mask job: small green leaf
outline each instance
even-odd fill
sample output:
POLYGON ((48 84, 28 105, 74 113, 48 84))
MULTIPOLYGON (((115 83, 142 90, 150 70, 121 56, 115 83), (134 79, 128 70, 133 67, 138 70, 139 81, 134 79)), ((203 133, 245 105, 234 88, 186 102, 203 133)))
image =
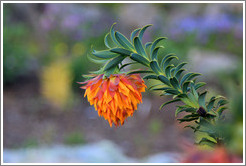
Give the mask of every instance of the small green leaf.
POLYGON ((147 57, 147 55, 143 47, 141 40, 140 41, 139 37, 135 37, 134 40, 134 46, 138 54, 143 55, 141 56, 147 57))
POLYGON ((110 59, 118 56, 118 54, 116 53, 114 53, 108 50, 100 51, 95 51, 95 50, 91 53, 98 58, 106 59, 110 59))
POLYGON ((169 66, 168 65, 172 59, 177 59, 178 61, 178 57, 176 56, 170 56, 167 58, 166 59, 164 62, 162 67, 165 68, 167 67, 165 66, 169 66))
POLYGON ((137 28, 139 29, 135 29, 131 34, 131 35, 130 39, 133 44, 133 40, 136 35, 141 29, 142 28, 137 28))
POLYGON ((175 74, 185 65, 187 64, 187 62, 183 62, 181 63, 176 67, 175 74))
POLYGON ((172 86, 176 89, 180 89, 179 83, 177 79, 174 77, 172 78, 170 78, 170 82, 172 86))
POLYGON ((185 81, 182 87, 182 91, 185 93, 189 92, 188 91, 188 87, 190 83, 190 81, 186 81, 186 83, 185 81))
POLYGON ((157 74, 160 74, 161 72, 161 70, 156 60, 154 60, 150 62, 150 66, 153 71, 157 74))
POLYGON ((207 138, 203 138, 196 144, 203 145, 207 145, 211 147, 214 147, 216 144, 217 143, 207 138))
POLYGON ((136 70, 138 71, 133 71, 127 72, 128 76, 129 74, 133 74, 146 73, 153 73, 153 71, 148 71, 140 70, 136 70))
POLYGON ((195 84, 195 90, 196 90, 204 86, 205 85, 207 84, 204 82, 199 82, 195 84))
POLYGON ((192 117, 194 118, 184 118, 176 119, 180 121, 180 123, 184 122, 188 122, 193 121, 199 119, 196 117, 192 117))
POLYGON ((164 90, 173 89, 169 87, 163 87, 161 88, 155 88, 151 90, 164 90))
POLYGON ((115 47, 115 45, 111 42, 110 41, 110 35, 108 32, 105 36, 104 41, 105 46, 110 49, 111 48, 115 47))
POLYGON ((194 87, 194 83, 195 82, 191 81, 190 85, 191 89, 191 92, 194 96, 196 100, 198 100, 198 96, 199 97, 197 92, 194 87))
POLYGON ((109 69, 118 65, 120 64, 118 63, 121 63, 125 58, 125 56, 121 56, 121 55, 117 57, 116 57, 111 60, 105 65, 104 70, 105 71, 109 70, 109 69))
POLYGON ((185 81, 189 81, 190 76, 196 75, 196 73, 190 72, 188 73, 186 73, 182 78, 180 82, 180 86, 181 84, 182 86, 185 81))
POLYGON ((172 64, 170 65, 168 65, 165 69, 165 73, 168 79, 169 78, 171 77, 171 69, 175 66, 172 64))
POLYGON ((193 108, 189 107, 179 107, 175 112, 175 116, 176 118, 178 114, 182 112, 196 113, 195 112, 197 111, 193 108))
POLYGON ((119 68, 120 70, 129 65, 136 64, 138 63, 136 62, 130 62, 132 63, 128 63, 124 64, 119 68))
POLYGON ((158 79, 165 84, 170 86, 171 85, 169 81, 165 76, 161 75, 160 76, 159 74, 158 79))
POLYGON ((213 96, 210 100, 208 104, 207 103, 207 108, 208 112, 212 110, 214 106, 214 101, 215 103, 216 98, 213 96))
POLYGON ((222 100, 219 100, 217 104, 219 107, 224 105, 228 104, 228 101, 224 99, 220 99, 222 100))
POLYGON ((131 56, 130 55, 132 52, 126 49, 120 48, 112 48, 114 49, 110 49, 110 51, 116 53, 127 56, 131 56))
POLYGON ((118 41, 116 40, 115 35, 114 27, 116 23, 114 23, 111 27, 110 31, 110 35, 112 40, 115 45, 119 45, 118 41))
POLYGON ((192 113, 194 114, 189 114, 184 116, 183 118, 185 119, 192 118, 197 118, 198 119, 200 115, 196 114, 192 113))
MULTIPOLYGON (((147 89, 150 90, 155 87, 158 86, 163 86, 163 84, 156 84, 151 86, 147 89)), ((158 79, 158 78, 157 77, 157 79, 158 79)))
POLYGON ((115 36, 117 41, 118 41, 121 46, 127 49, 134 50, 134 48, 132 44, 130 42, 124 35, 119 32, 115 32, 115 36))
POLYGON ((147 75, 142 78, 144 79, 154 79, 158 80, 158 77, 155 75, 147 75))
POLYGON ((195 77, 201 75, 200 73, 194 73, 188 77, 187 80, 191 80, 195 77))
POLYGON ((118 66, 116 65, 117 66, 113 66, 109 68, 107 69, 109 70, 103 70, 105 71, 105 75, 104 73, 103 78, 107 78, 112 74, 114 74, 117 69, 118 71, 118 66))
POLYGON ((159 38, 154 41, 152 46, 150 52, 154 52, 153 51, 158 43, 162 40, 164 39, 168 39, 165 37, 161 37, 159 38))
POLYGON ((163 68, 165 68, 164 65, 165 62, 168 58, 173 56, 177 54, 172 53, 168 53, 170 54, 165 55, 161 62, 160 66, 163 68))
POLYGON ((154 59, 157 60, 157 56, 158 50, 161 48, 165 48, 162 46, 158 46, 160 47, 156 47, 151 53, 151 56, 150 56, 153 61, 154 59))
POLYGON ((175 99, 170 101, 169 101, 162 104, 159 109, 162 109, 165 105, 179 101, 181 100, 179 99, 175 99))
POLYGON ((152 42, 147 42, 145 45, 145 49, 147 50, 152 44, 152 42))
POLYGON ((134 53, 133 52, 130 56, 130 58, 146 66, 149 66, 149 62, 148 59, 147 59, 144 57, 138 54, 134 53))
POLYGON ((91 62, 99 64, 105 63, 109 60, 101 59, 96 59, 91 57, 91 55, 87 54, 87 57, 91 62))
POLYGON ((139 35, 139 39, 142 40, 143 35, 145 31, 148 27, 153 26, 151 24, 144 26, 140 31, 138 37, 139 35))
POLYGON ((175 73, 175 77, 179 80, 181 73, 187 69, 181 69, 176 72, 175 73))
POLYGON ((173 89, 168 89, 166 90, 165 91, 165 92, 173 95, 177 95, 181 93, 177 90, 173 89))
POLYGON ((100 68, 99 70, 95 71, 91 71, 88 73, 97 74, 102 74, 104 69, 102 68, 104 67, 100 68))
POLYGON ((219 107, 216 111, 219 115, 220 116, 223 112, 223 111, 227 109, 227 107, 223 106, 221 107, 219 107))
POLYGON ((205 92, 204 92, 201 94, 200 94, 198 99, 199 105, 203 107, 204 108, 206 108, 205 103, 205 99, 207 92, 206 90, 205 92))

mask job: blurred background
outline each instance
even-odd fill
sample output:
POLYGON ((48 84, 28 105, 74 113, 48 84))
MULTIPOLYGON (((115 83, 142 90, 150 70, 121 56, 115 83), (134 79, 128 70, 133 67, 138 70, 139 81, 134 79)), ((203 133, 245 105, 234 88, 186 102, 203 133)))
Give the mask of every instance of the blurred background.
MULTIPOLYGON (((86 74, 90 71, 99 69, 100 65, 90 62, 86 56, 91 50, 92 45, 96 50, 105 49, 103 39, 113 23, 117 22, 116 29, 129 37, 131 31, 147 24, 154 24, 146 32, 144 38, 145 43, 161 36, 168 37, 168 40, 162 43, 165 47, 162 53, 172 52, 177 54, 181 61, 188 61, 187 69, 196 72, 200 72, 204 75, 198 79, 207 83, 205 88, 209 90, 209 95, 223 95, 230 100, 230 108, 225 114, 226 122, 231 125, 223 125, 228 141, 226 147, 230 153, 241 159, 243 154, 243 4, 237 4, 54 4, 50 3, 42 4, 4 4, 3 6, 3 100, 3 134, 4 162, 182 162, 187 154, 187 148, 193 148, 192 144, 200 136, 195 134, 189 129, 183 129, 184 124, 178 124, 174 118, 175 105, 170 104, 160 111, 159 106, 170 98, 165 96, 159 97, 158 93, 148 91, 143 94, 143 102, 138 108, 133 117, 128 118, 123 126, 116 128, 110 128, 109 124, 102 117, 98 117, 97 112, 89 104, 83 96, 84 92, 76 82, 83 81, 82 74, 86 74)), ((146 82, 148 86, 154 82, 146 82)))

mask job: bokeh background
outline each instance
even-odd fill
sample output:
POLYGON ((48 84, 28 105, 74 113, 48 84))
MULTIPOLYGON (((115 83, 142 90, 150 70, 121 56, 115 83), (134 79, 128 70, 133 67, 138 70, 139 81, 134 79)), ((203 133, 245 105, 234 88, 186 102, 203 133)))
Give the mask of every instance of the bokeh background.
MULTIPOLYGON (((165 96, 159 97, 157 93, 147 91, 143 96, 143 103, 139 105, 139 109, 127 121, 123 126, 116 128, 110 128, 109 124, 102 117, 98 117, 96 112, 83 97, 84 92, 76 82, 83 81, 82 74, 86 74, 90 71, 99 69, 100 65, 90 62, 86 55, 90 53, 92 47, 98 50, 105 49, 103 42, 104 37, 113 23, 117 22, 116 28, 128 37, 131 31, 147 24, 154 24, 145 32, 144 42, 152 41, 156 38, 162 36, 168 37, 168 40, 162 43, 165 47, 164 52, 173 52, 177 54, 181 61, 188 61, 187 69, 196 72, 200 72, 204 75, 198 80, 207 82, 206 88, 211 96, 218 94, 226 96, 230 101, 230 110, 225 113, 226 122, 230 123, 223 129, 227 132, 229 142, 226 146, 232 154, 241 158, 243 153, 243 4, 89 4, 54 4, 50 3, 36 4, 12 4, 4 3, 3 8, 3 119, 3 134, 4 162, 179 162, 199 136, 188 129, 183 129, 184 124, 178 124, 174 118, 175 105, 171 104, 160 111, 159 106, 170 98, 165 96)), ((154 82, 147 82, 148 86, 154 82)))

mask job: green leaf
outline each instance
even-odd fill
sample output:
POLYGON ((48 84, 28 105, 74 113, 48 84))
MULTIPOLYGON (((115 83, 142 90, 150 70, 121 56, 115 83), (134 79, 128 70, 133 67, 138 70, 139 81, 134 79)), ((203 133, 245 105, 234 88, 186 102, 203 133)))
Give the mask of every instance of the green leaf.
POLYGON ((182 101, 183 102, 189 106, 189 107, 198 108, 199 106, 199 104, 195 101, 194 100, 194 95, 192 98, 192 94, 188 93, 190 94, 187 94, 188 98, 183 98, 181 99, 182 101))
POLYGON ((136 35, 141 29, 142 28, 137 28, 139 29, 135 29, 131 34, 131 35, 130 39, 133 44, 133 40, 136 35))
POLYGON ((151 90, 164 90, 173 89, 169 87, 163 87, 161 88, 155 88, 151 90))
MULTIPOLYGON (((199 97, 197 92, 194 87, 194 82, 192 80, 190 84, 191 89, 191 93, 194 95, 195 99, 197 99, 198 101, 198 97, 199 97)), ((196 101, 197 100, 195 100, 195 101, 196 101)))
POLYGON ((199 105, 203 107, 204 108, 206 108, 205 102, 205 98, 207 93, 207 91, 203 92, 202 94, 200 94, 198 99, 199 105))
POLYGON ((165 56, 162 60, 160 66, 163 68, 165 68, 164 65, 165 62, 168 58, 173 56, 177 54, 171 53, 170 53, 166 55, 165 56))
POLYGON ((128 75, 131 74, 146 73, 153 73, 153 71, 148 71, 140 70, 136 70, 138 71, 133 71, 127 72, 128 75))
POLYGON ((159 74, 158 79, 165 84, 170 86, 171 85, 169 81, 165 76, 161 75, 160 76, 159 74))
POLYGON ((189 92, 188 91, 188 87, 190 83, 190 81, 186 81, 186 83, 185 81, 182 87, 182 91, 185 93, 189 92))
POLYGON ((169 101, 162 104, 159 109, 161 109, 165 106, 171 103, 173 103, 181 100, 179 99, 175 99, 170 101, 169 101))
POLYGON ((154 60, 150 62, 150 66, 153 71, 157 74, 160 74, 161 72, 161 70, 156 60, 154 60))
POLYGON ((216 145, 216 142, 213 141, 207 138, 203 138, 197 143, 200 145, 207 145, 213 147, 216 145))
POLYGON ((207 103, 207 108, 208 112, 212 110, 214 106, 214 101, 215 103, 216 98, 213 96, 210 100, 208 104, 207 103))
POLYGON ((190 72, 188 73, 186 73, 182 78, 180 82, 180 85, 184 85, 182 84, 186 81, 192 80, 190 79, 196 76, 201 74, 190 72))
POLYGON ((110 49, 110 51, 116 53, 127 56, 130 56, 132 52, 126 49, 120 48, 112 48, 114 49, 110 49))
POLYGON ((147 59, 144 57, 138 54, 134 53, 133 52, 130 56, 130 58, 146 66, 149 66, 149 62, 148 59, 147 59))
POLYGON ((172 86, 176 89, 180 89, 179 83, 177 79, 174 77, 172 78, 170 78, 170 82, 172 86))
POLYGON ((106 59, 110 59, 118 56, 118 54, 116 53, 114 53, 108 50, 101 51, 97 51, 93 50, 92 54, 98 58, 106 59))
POLYGON ((219 107, 216 111, 219 115, 220 116, 223 112, 223 111, 227 109, 227 107, 223 106, 221 107, 219 107))
POLYGON ((194 130, 194 133, 197 129, 197 128, 193 126, 189 125, 188 125, 183 128, 190 128, 194 130))
POLYGON ((108 69, 109 70, 104 70, 105 72, 104 76, 103 74, 103 79, 106 78, 107 78, 112 74, 114 74, 117 69, 118 71, 118 66, 116 65, 117 66, 113 66, 108 69))
POLYGON ((111 60, 105 65, 104 70, 105 71, 109 70, 109 69, 118 65, 120 64, 118 63, 121 63, 125 58, 125 56, 121 56, 121 55, 117 57, 116 57, 111 60))
POLYGON ((147 42, 145 45, 145 47, 146 51, 149 47, 150 46, 152 45, 152 42, 147 42))
POLYGON ((148 27, 153 26, 151 24, 144 26, 140 31, 138 37, 139 35, 139 39, 142 40, 143 35, 145 31, 148 27))
POLYGON ((175 74, 185 65, 187 64, 187 62, 183 62, 181 63, 176 67, 175 74))
POLYGON ((128 63, 124 64, 119 68, 120 70, 129 65, 136 64, 138 63, 136 62, 130 62, 132 63, 128 63))
POLYGON ((91 62, 99 64, 105 63, 109 60, 100 59, 96 59, 91 57, 91 55, 87 54, 87 57, 91 62))
POLYGON ((197 118, 198 119, 200 115, 196 114, 189 114, 187 116, 186 114, 183 118, 185 119, 192 118, 197 118))
POLYGON ((110 35, 108 32, 105 36, 104 41, 105 46, 110 49, 111 48, 115 47, 115 45, 111 42, 110 44, 110 35))
POLYGON ((175 73, 175 77, 179 80, 181 73, 187 69, 181 69, 176 72, 175 73))
POLYGON ((158 43, 162 40, 164 39, 168 39, 165 37, 161 37, 159 38, 154 41, 152 46, 150 52, 154 52, 153 51, 158 43))
POLYGON ((200 73, 194 73, 188 77, 187 80, 191 80, 195 77, 201 75, 200 73))
POLYGON ((141 40, 140 41, 139 37, 135 37, 134 40, 133 44, 134 42, 134 46, 138 54, 142 55, 146 57, 147 57, 147 55, 143 47, 141 40))
POLYGON ((155 75, 146 75, 148 76, 144 76, 143 79, 154 79, 158 80, 158 77, 155 75))
POLYGON ((114 27, 116 23, 114 23, 111 27, 110 31, 110 35, 112 40, 115 45, 119 45, 118 41, 116 40, 115 35, 114 27))
POLYGON ((173 89, 168 89, 166 90, 165 91, 165 92, 173 95, 177 95, 181 93, 177 90, 173 89))
POLYGON ((187 98, 188 97, 187 94, 181 93, 176 96, 175 97, 183 98, 187 98))
POLYGON ((165 69, 165 73, 168 78, 172 77, 171 76, 171 69, 175 66, 172 64, 170 65, 168 65, 165 69))
POLYGON ((178 60, 178 57, 176 56, 170 56, 167 58, 166 59, 164 62, 162 67, 165 68, 166 68, 166 67, 170 62, 173 58, 174 60, 174 58, 178 60))
POLYGON ((134 48, 132 44, 130 42, 124 35, 119 32, 115 32, 115 36, 117 41, 118 41, 121 46, 127 49, 134 50, 134 48))
POLYGON ((151 53, 151 56, 150 56, 153 61, 154 59, 157 60, 157 56, 158 50, 161 48, 165 48, 161 46, 158 46, 160 47, 156 47, 151 53))
POLYGON ((204 82, 199 82, 195 84, 195 90, 196 90, 204 86, 205 85, 207 84, 204 82))
POLYGON ((194 108, 188 107, 183 108, 185 107, 179 107, 175 112, 175 116, 176 118, 178 114, 182 112, 184 112, 195 113, 196 111, 194 108))
POLYGON ((222 106, 228 104, 228 101, 224 99, 220 99, 222 100, 219 100, 217 104, 218 106, 222 106))
POLYGON ((102 74, 104 69, 102 68, 104 67, 100 68, 99 70, 95 71, 91 71, 88 73, 97 74, 102 74))
MULTIPOLYGON (((156 84, 151 86, 147 89, 149 90, 157 86, 163 86, 163 84, 156 84)), ((158 79, 158 78, 157 77, 157 79, 158 79)))
POLYGON ((180 121, 180 123, 184 122, 188 122, 193 121, 199 119, 196 117, 192 117, 194 118, 184 118, 176 119, 180 121))

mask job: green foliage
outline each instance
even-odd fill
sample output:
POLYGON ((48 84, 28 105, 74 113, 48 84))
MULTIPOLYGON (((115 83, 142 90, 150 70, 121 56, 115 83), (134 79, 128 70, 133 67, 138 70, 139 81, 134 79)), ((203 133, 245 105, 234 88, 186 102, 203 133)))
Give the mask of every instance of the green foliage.
POLYGON ((64 140, 65 144, 72 145, 81 144, 85 143, 84 137, 81 133, 77 132, 72 132, 74 133, 71 133, 67 136, 66 136, 64 140))
POLYGON ((173 95, 173 100, 163 103, 160 108, 161 109, 168 104, 176 102, 183 102, 184 105, 178 106, 174 116, 178 116, 182 112, 186 114, 182 117, 177 119, 180 123, 190 123, 184 127, 192 128, 196 133, 197 131, 207 133, 214 141, 212 141, 206 137, 201 139, 197 144, 206 144, 211 145, 216 144, 217 140, 222 140, 221 134, 214 127, 217 122, 221 120, 222 113, 226 108, 227 101, 224 97, 220 96, 210 98, 208 102, 206 102, 206 97, 207 91, 199 92, 199 89, 207 83, 201 82, 196 82, 196 77, 200 76, 200 73, 189 72, 183 73, 187 70, 182 67, 187 64, 186 62, 176 63, 170 63, 174 60, 178 61, 179 59, 174 53, 160 54, 160 48, 165 49, 163 46, 157 46, 161 41, 168 38, 162 37, 157 39, 153 42, 149 42, 144 45, 142 42, 142 38, 145 30, 152 25, 147 25, 142 28, 138 28, 132 32, 129 40, 122 34, 114 30, 115 23, 113 24, 109 32, 105 37, 104 44, 110 50, 98 51, 93 51, 92 54, 102 60, 107 60, 107 62, 104 66, 101 72, 106 74, 107 77, 111 73, 112 68, 117 69, 118 73, 123 68, 128 65, 139 63, 148 68, 148 70, 129 71, 127 74, 142 73, 149 73, 142 78, 147 79, 152 79, 159 80, 161 84, 156 84, 148 89, 162 91, 161 95, 173 95), (128 57, 134 61, 133 63, 122 64, 121 62, 128 57))

